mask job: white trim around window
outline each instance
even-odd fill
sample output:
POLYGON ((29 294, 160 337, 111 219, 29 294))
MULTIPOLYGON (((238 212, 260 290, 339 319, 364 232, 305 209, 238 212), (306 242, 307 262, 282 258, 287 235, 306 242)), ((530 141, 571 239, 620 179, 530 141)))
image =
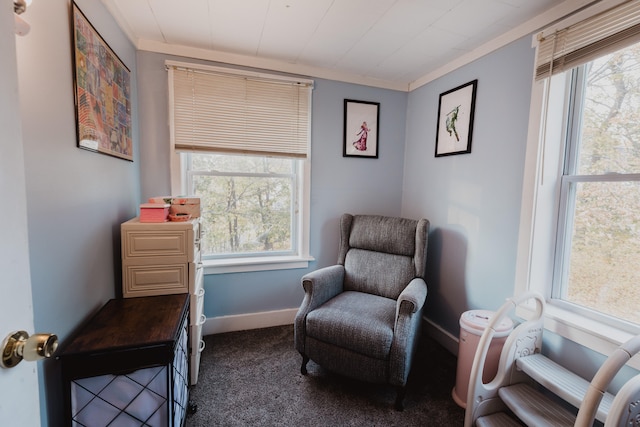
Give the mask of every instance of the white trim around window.
MULTIPOLYGON (((296 216, 299 222, 297 226, 298 232, 297 240, 298 255, 241 257, 233 258, 209 259, 202 261, 205 274, 216 274, 294 269, 303 269, 308 268, 310 262, 316 259, 310 255, 310 241, 309 237, 310 223, 310 159, 299 160, 301 170, 297 173, 302 177, 303 184, 298 188, 298 196, 302 214, 296 216)), ((171 153, 178 156, 180 154, 171 153)))
MULTIPOLYGON (((550 298, 553 275, 557 217, 557 205, 564 148, 562 143, 565 126, 564 98, 568 83, 567 77, 561 74, 553 77, 549 80, 534 82, 532 88, 528 136, 525 162, 514 295, 518 295, 528 291, 534 291, 544 295, 547 300, 545 312, 545 329, 602 354, 608 356, 621 344, 634 336, 638 331, 625 330, 604 324, 569 310, 560 303, 556 303, 550 298)), ((515 313, 526 320, 535 314, 535 306, 520 305, 515 313)), ((640 370, 640 356, 636 355, 627 365, 640 370)))
MULTIPOLYGON (((202 260, 205 274, 214 274, 259 271, 308 268, 309 262, 314 260, 309 251, 310 209, 310 181, 311 177, 310 142, 310 135, 308 131, 306 135, 308 150, 304 157, 297 159, 298 167, 296 185, 296 213, 297 229, 294 255, 271 256, 267 255, 247 256, 202 260)), ((186 174, 187 164, 185 158, 175 147, 172 133, 170 153, 170 174, 172 194, 188 194, 186 174)), ((302 79, 237 70, 167 61, 167 67, 182 67, 203 68, 207 71, 228 73, 262 79, 274 79, 274 81, 302 82, 308 87, 312 87, 314 81, 302 79)), ((170 126, 173 130, 174 122, 173 104, 174 96, 174 90, 170 75, 168 85, 170 103, 169 114, 170 126)), ((311 101, 310 96, 304 99, 308 103, 307 126, 310 130, 311 114, 311 101)))

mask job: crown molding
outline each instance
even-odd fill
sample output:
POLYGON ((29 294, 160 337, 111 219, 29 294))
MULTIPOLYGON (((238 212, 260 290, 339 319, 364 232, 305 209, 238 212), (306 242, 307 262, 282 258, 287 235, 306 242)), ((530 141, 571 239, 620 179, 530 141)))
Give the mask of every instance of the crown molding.
POLYGON ((243 55, 207 49, 191 47, 141 39, 136 45, 139 50, 204 60, 239 66, 275 71, 303 76, 319 78, 380 88, 408 92, 408 83, 375 79, 324 68, 252 56, 243 55))
POLYGON ((529 35, 555 22, 581 10, 593 4, 601 2, 599 0, 568 0, 527 21, 519 26, 484 44, 469 53, 465 54, 437 69, 410 83, 409 84, 409 92, 429 83, 498 49, 503 47, 521 38, 529 35))
POLYGON ((410 92, 435 80, 521 38, 536 32, 587 7, 600 2, 600 0, 567 0, 496 38, 411 82, 399 82, 373 78, 337 70, 271 59, 179 45, 170 44, 158 41, 137 38, 120 13, 113 0, 101 0, 132 44, 139 50, 204 60, 232 65, 262 69, 310 77, 321 78, 331 80, 405 92, 410 92))

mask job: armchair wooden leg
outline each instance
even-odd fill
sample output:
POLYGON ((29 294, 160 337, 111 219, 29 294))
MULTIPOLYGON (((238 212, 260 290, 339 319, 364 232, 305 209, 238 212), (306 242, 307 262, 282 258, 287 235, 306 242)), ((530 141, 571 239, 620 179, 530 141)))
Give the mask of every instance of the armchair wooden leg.
POLYGON ((302 362, 301 368, 300 370, 302 375, 307 375, 308 372, 306 366, 309 360, 309 357, 308 357, 304 354, 301 353, 303 359, 302 362))
POLYGON ((398 411, 403 411, 404 407, 404 399, 406 394, 406 390, 405 387, 400 386, 396 388, 396 393, 395 409, 398 411))

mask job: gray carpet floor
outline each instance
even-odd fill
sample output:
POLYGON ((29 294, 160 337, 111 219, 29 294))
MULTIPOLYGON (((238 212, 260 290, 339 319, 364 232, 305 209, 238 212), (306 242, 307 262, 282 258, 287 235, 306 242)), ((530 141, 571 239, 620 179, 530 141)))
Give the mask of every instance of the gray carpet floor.
POLYGON ((408 381, 404 412, 393 410, 395 390, 391 387, 360 382, 328 372, 312 361, 308 365, 309 375, 300 375, 301 358, 293 346, 293 325, 261 329, 206 336, 198 383, 190 389, 190 400, 197 405, 197 411, 189 415, 186 423, 187 427, 222 426, 427 426, 442 427, 463 425, 464 411, 453 402, 450 392, 455 384, 456 358, 438 344, 426 337, 421 340, 408 381))

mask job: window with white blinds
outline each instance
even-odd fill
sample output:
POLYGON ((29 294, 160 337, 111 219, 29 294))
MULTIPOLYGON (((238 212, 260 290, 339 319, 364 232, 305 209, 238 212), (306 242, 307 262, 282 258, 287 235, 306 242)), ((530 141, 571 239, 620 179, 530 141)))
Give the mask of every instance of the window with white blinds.
MULTIPOLYGON (((640 333, 640 317, 635 303, 640 295, 636 273, 639 258, 637 248, 640 241, 640 162, 640 127, 636 126, 640 112, 640 1, 602 0, 589 5, 538 34, 533 41, 537 48, 535 79, 532 85, 529 129, 521 211, 520 235, 515 293, 534 291, 546 296, 545 328, 561 336, 605 355, 612 353, 617 346, 640 333)), ((524 308, 516 314, 527 317, 535 312, 529 308, 524 308)), ((630 366, 640 369, 637 361, 630 366)))
POLYGON ((615 51, 640 41, 640 1, 633 0, 625 2, 605 11, 563 28, 555 28, 539 33, 535 73, 536 80, 540 80, 555 74, 560 73, 593 60, 598 57, 615 51))
POLYGON ((309 152, 312 81, 213 67, 190 65, 166 61, 169 73, 170 121, 172 144, 177 152, 244 154, 299 158, 308 158, 309 152))

